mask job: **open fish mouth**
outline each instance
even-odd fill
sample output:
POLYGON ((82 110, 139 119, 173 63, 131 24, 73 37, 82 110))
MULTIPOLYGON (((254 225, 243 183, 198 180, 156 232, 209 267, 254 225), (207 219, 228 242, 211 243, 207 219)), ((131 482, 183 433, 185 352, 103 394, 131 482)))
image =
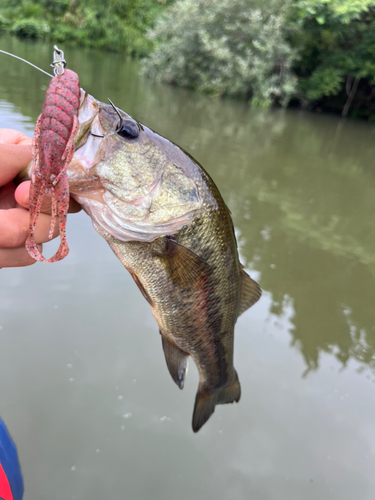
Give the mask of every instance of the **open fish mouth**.
POLYGON ((85 91, 82 89, 80 89, 80 103, 78 119, 79 119, 79 130, 75 138, 75 144, 76 150, 80 148, 87 138, 87 135, 91 133, 91 126, 93 121, 99 112, 99 102, 85 91))
MULTIPOLYGON (((134 241, 153 242, 157 237, 175 234, 185 225, 191 222, 202 207, 202 200, 194 182, 182 171, 163 156, 147 135, 138 138, 138 142, 125 141, 116 132, 119 119, 111 107, 100 102, 81 89, 79 116, 79 129, 75 141, 75 153, 67 172, 69 181, 70 192, 91 218, 96 230, 107 239, 112 237, 122 241, 134 241)), ((124 117, 130 121, 130 117, 124 113, 124 117)))

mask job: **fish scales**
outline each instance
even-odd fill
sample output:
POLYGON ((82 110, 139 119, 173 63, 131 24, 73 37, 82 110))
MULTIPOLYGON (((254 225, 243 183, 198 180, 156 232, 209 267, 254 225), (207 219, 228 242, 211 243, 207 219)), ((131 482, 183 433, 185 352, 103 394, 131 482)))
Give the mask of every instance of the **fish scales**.
MULTIPOLYGON (((216 234, 216 243, 219 236, 222 238, 222 247, 212 245, 211 226, 216 224, 210 215, 206 214, 196 218, 190 225, 182 229, 174 238, 176 242, 186 246, 209 263, 212 269, 212 277, 208 287, 203 279, 195 289, 176 283, 166 269, 162 259, 167 243, 159 240, 147 245, 134 242, 125 243, 114 239, 109 242, 116 254, 128 269, 136 275, 150 299, 152 311, 159 324, 162 333, 183 351, 191 355, 198 366, 202 384, 208 391, 220 388, 233 378, 233 334, 239 299, 239 289, 236 285, 236 276, 238 282, 240 271, 239 266, 234 258, 228 263, 227 253, 220 250, 227 244, 226 238, 231 238, 231 231, 216 234)), ((233 254, 237 250, 233 241, 233 254)), ((221 218, 218 212, 215 216, 221 218)))
POLYGON ((233 365, 234 327, 239 314, 255 303, 261 295, 260 288, 244 271, 239 261, 236 240, 230 213, 213 181, 198 163, 185 151, 133 119, 121 110, 101 103, 87 94, 81 97, 80 130, 77 136, 76 152, 68 173, 71 193, 91 217, 95 228, 107 241, 116 255, 130 273, 148 303, 159 326, 167 365, 173 380, 182 389, 185 382, 188 356, 192 357, 198 369, 200 379, 193 414, 193 431, 198 431, 214 411, 216 405, 239 401, 241 393, 238 377, 233 365))

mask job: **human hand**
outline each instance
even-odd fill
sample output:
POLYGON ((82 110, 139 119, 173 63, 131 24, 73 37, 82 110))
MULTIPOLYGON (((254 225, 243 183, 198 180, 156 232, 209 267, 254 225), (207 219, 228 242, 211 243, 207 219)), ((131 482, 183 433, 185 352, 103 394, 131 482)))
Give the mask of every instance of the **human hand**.
MULTIPOLYGON (((12 181, 30 162, 32 158, 31 151, 31 139, 25 135, 17 131, 9 129, 0 129, 0 269, 4 267, 19 267, 34 264, 35 260, 28 254, 25 248, 25 242, 29 232, 29 197, 30 181, 23 182, 16 188, 12 181)), ((40 253, 42 249, 42 243, 49 241, 49 230, 51 222, 51 202, 49 197, 45 196, 36 228, 35 237, 40 253)), ((70 199, 69 213, 79 212, 81 207, 78 203, 70 199)), ((59 235, 58 225, 56 225, 53 238, 59 235)))

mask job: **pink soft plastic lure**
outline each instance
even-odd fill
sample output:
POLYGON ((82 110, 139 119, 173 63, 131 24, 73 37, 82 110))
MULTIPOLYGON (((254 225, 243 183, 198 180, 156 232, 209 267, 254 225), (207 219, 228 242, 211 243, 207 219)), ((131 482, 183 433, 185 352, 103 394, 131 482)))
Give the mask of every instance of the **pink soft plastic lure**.
POLYGON ((78 129, 78 113, 80 101, 80 87, 78 75, 70 70, 65 70, 63 74, 53 77, 47 90, 42 112, 37 122, 33 139, 32 152, 33 157, 32 178, 30 193, 30 233, 26 241, 26 248, 29 254, 36 260, 42 262, 56 262, 63 259, 69 252, 66 237, 66 224, 69 205, 69 185, 66 171, 72 159, 74 152, 74 139, 78 129), (57 216, 60 232, 60 246, 53 257, 45 259, 38 249, 35 239, 35 230, 43 199, 45 194, 50 194, 52 198, 52 217, 49 238, 52 238, 57 216))

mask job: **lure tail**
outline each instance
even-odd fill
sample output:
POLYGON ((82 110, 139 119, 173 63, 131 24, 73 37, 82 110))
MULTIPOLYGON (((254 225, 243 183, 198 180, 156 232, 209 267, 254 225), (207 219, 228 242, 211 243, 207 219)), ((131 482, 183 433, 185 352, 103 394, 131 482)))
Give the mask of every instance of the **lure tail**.
POLYGON ((69 252, 66 236, 66 229, 67 213, 69 205, 69 191, 67 174, 63 174, 61 178, 54 188, 51 189, 52 199, 52 219, 48 237, 52 240, 57 217, 58 218, 60 237, 60 245, 54 256, 49 259, 45 259, 39 250, 35 238, 36 224, 40 214, 40 208, 45 192, 45 184, 43 181, 37 188, 35 183, 31 183, 30 194, 30 220, 29 235, 26 241, 26 249, 32 258, 40 262, 56 262, 61 260, 67 256, 69 252))

